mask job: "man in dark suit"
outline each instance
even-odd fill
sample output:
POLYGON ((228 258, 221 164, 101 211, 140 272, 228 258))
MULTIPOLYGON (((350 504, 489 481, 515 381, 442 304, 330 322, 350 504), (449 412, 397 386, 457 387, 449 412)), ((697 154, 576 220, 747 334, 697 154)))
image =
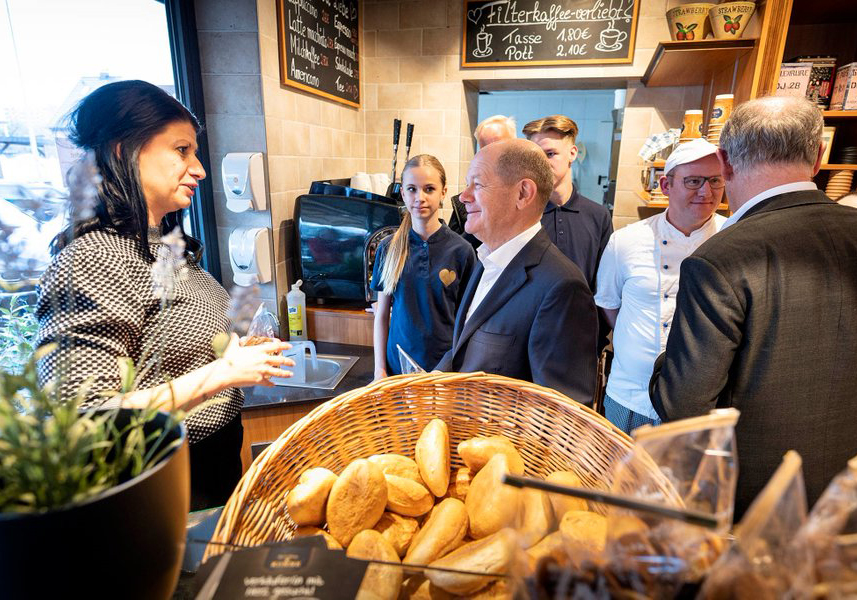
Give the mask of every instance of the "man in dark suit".
POLYGON ((459 195, 467 210, 466 229, 482 242, 477 252, 480 262, 473 273, 456 316, 452 349, 444 356, 436 369, 446 371, 485 371, 534 382, 555 389, 584 404, 591 404, 596 382, 596 345, 597 319, 593 296, 580 270, 553 245, 541 226, 540 219, 553 187, 553 180, 549 164, 539 146, 525 140, 518 139, 493 143, 479 151, 469 166, 466 189, 459 195))
POLYGON ((808 502, 813 503, 833 477, 857 451, 857 211, 831 202, 812 182, 821 162, 823 118, 814 104, 798 98, 770 97, 751 101, 737 107, 721 133, 719 154, 732 215, 719 232, 682 263, 676 310, 665 353, 657 361, 650 388, 655 409, 665 421, 704 414, 717 407, 735 407, 742 412, 736 430, 739 466, 735 516, 739 518, 772 475, 787 450, 794 449, 802 455, 808 502))

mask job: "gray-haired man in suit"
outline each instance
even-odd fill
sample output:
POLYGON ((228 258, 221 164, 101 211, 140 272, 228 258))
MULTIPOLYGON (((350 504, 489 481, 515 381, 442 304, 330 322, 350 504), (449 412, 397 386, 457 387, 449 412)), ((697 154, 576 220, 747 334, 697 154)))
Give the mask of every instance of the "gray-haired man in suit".
POLYGON ((579 268, 560 252, 541 227, 541 216, 553 188, 553 176, 543 151, 531 141, 517 139, 492 143, 478 152, 468 170, 466 187, 460 197, 467 210, 466 231, 476 236, 482 243, 477 252, 480 261, 473 273, 456 316, 452 349, 444 356, 436 369, 445 371, 484 371, 530 381, 553 388, 584 404, 591 404, 596 380, 596 309, 591 291, 579 268))
POLYGON ((721 133, 719 154, 732 214, 721 230, 682 262, 677 307, 665 353, 657 361, 651 384, 653 406, 665 421, 703 414, 716 407, 736 407, 742 412, 737 427, 739 474, 735 516, 740 517, 776 469, 786 450, 794 449, 801 453, 809 503, 814 502, 834 475, 845 467, 848 459, 857 454, 857 216, 857 211, 830 201, 812 182, 822 157, 822 116, 815 105, 800 98, 768 97, 738 105, 721 133))

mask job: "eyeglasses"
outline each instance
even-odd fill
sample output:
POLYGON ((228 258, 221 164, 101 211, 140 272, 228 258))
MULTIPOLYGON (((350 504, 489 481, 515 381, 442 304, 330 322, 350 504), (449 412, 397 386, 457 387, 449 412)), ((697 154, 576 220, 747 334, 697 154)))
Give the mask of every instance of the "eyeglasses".
POLYGON ((684 187, 690 190, 699 190, 705 183, 707 180, 712 190, 713 189, 721 189, 725 187, 725 179, 721 176, 713 176, 709 177, 699 176, 687 176, 683 178, 684 187))

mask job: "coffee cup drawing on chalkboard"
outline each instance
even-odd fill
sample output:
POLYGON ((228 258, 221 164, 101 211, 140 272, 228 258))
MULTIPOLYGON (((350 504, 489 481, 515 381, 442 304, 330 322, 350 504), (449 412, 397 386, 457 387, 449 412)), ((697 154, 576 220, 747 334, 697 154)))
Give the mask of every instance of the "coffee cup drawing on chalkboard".
POLYGON ((601 31, 600 36, 600 42, 595 45, 596 49, 603 52, 612 52, 620 50, 622 47, 622 43, 627 37, 627 33, 614 28, 612 21, 609 27, 601 31))
POLYGON ((493 49, 491 47, 492 34, 485 32, 485 27, 483 24, 481 31, 476 36, 476 43, 477 47, 472 52, 473 56, 477 58, 484 58, 489 56, 493 53, 493 49))

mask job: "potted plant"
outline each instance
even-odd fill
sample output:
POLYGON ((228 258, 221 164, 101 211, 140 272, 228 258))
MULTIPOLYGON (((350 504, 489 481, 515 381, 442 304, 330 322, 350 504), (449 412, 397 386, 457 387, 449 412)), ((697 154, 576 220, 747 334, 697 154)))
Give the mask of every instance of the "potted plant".
MULTIPOLYGON (((185 545, 185 528, 189 505, 189 453, 182 411, 162 412, 153 409, 94 408, 82 410, 82 401, 88 391, 85 384, 74 401, 61 401, 57 384, 39 385, 37 362, 54 349, 48 344, 33 352, 34 316, 15 301, 0 311, 0 323, 7 333, 0 340, 0 454, 0 594, 4 597, 76 597, 169 598, 177 582, 185 545)), ((70 210, 72 217, 85 215, 95 197, 99 179, 92 156, 80 162, 70 177, 70 210)), ((156 348, 137 366, 128 358, 119 359, 122 388, 107 395, 114 398, 134 390, 141 375, 159 355, 156 348)), ((158 257, 159 284, 169 290, 183 263, 182 249, 167 245, 167 255, 158 257)), ((7 235, 0 239, 0 257, 5 271, 14 270, 17 254, 7 235)), ((221 355, 229 338, 223 333, 214 342, 221 355)), ((169 310, 169 294, 164 294, 160 312, 169 310)))

